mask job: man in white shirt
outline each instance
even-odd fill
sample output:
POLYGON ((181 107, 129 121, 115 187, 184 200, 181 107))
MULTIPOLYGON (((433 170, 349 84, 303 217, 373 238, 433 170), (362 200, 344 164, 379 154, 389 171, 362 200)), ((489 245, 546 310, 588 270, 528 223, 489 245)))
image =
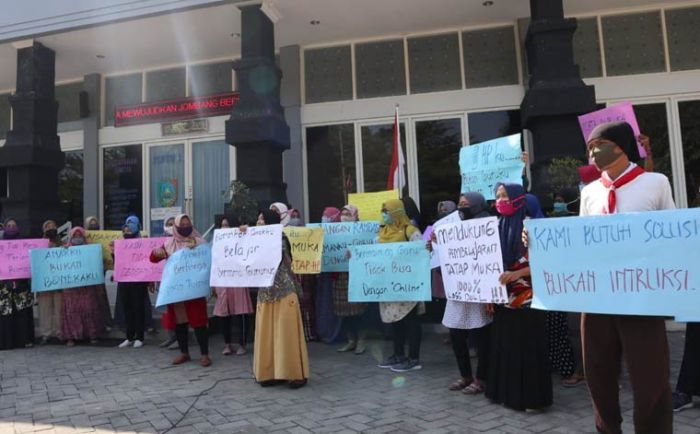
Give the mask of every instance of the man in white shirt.
MULTIPOLYGON (((620 434, 622 418, 620 413, 618 381, 623 354, 627 365, 634 396, 634 424, 636 434, 671 434, 673 430, 672 401, 669 383, 669 353, 664 319, 660 317, 621 315, 583 314, 582 319, 582 332, 585 373, 594 407, 598 432, 608 434, 620 434)), ((668 178, 661 174, 647 172, 632 162, 640 159, 632 127, 624 121, 599 125, 588 138, 588 151, 596 166, 603 172, 600 179, 589 184, 582 190, 580 216, 586 216, 630 212, 652 211, 675 208, 668 178)), ((621 251, 620 256, 634 253, 621 251)))

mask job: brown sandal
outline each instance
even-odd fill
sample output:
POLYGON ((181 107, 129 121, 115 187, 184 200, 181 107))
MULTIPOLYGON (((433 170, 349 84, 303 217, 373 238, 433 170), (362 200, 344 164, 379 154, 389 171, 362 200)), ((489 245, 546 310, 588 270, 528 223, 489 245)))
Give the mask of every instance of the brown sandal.
POLYGON ((484 386, 481 382, 477 381, 474 381, 462 390, 462 393, 468 395, 475 395, 480 394, 484 392, 484 386))
POLYGON ((466 387, 471 383, 471 379, 467 379, 461 378, 453 383, 447 388, 452 391, 457 391, 462 390, 466 387))
POLYGON ((581 375, 575 374, 570 377, 562 381, 562 385, 565 387, 570 388, 576 387, 584 383, 585 381, 585 377, 581 375))

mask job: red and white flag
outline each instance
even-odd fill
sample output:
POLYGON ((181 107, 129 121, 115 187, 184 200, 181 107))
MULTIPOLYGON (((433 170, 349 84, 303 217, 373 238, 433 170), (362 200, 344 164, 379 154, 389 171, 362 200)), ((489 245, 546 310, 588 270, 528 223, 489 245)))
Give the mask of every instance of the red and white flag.
POLYGON ((392 156, 387 183, 387 190, 398 189, 401 197, 403 189, 406 185, 405 166, 405 161, 401 144, 398 105, 395 110, 395 115, 393 135, 393 145, 392 156))

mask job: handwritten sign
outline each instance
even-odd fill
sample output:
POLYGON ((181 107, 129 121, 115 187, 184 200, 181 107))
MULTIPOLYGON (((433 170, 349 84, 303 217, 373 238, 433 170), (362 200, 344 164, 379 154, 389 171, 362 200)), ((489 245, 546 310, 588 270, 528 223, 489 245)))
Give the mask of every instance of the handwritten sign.
POLYGON ((95 244, 65 248, 36 249, 30 250, 30 255, 32 279, 31 284, 33 292, 41 292, 96 285, 104 283, 104 274, 102 252, 101 246, 95 244))
POLYGON ((29 252, 31 249, 44 248, 48 248, 49 243, 48 239, 28 239, 26 240, 0 240, 0 281, 5 280, 26 279, 31 278, 31 265, 29 252))
POLYGON ((507 303, 507 289, 497 281, 503 271, 503 267, 497 217, 485 217, 441 225, 435 230, 441 269, 446 295, 449 300, 464 302, 491 303, 507 303))
POLYGON ((507 182, 522 183, 522 171, 524 166, 520 144, 521 140, 521 134, 516 134, 460 148, 459 164, 462 181, 461 186, 461 191, 468 191, 479 192, 488 200, 495 199, 495 185, 500 182, 507 182))
POLYGON ((156 307, 209 296, 211 290, 209 284, 209 278, 212 259, 210 244, 202 244, 193 249, 186 248, 176 251, 166 262, 164 268, 156 302, 156 307))
MULTIPOLYGON (((640 136, 640 131, 634 111, 633 106, 630 102, 625 102, 579 116, 578 118, 582 133, 585 141, 587 141, 590 134, 597 126, 604 123, 625 121, 630 124, 634 132, 635 137, 640 136)), ((641 144, 638 143, 639 154, 642 158, 646 158, 646 152, 641 144)))
POLYGON ((412 242, 389 243, 349 247, 352 255, 349 266, 349 302, 388 302, 411 301, 431 301, 431 286, 429 260, 429 254, 422 240, 412 242))
MULTIPOLYGON (((431 226, 427 228, 423 235, 423 239, 426 241, 430 240, 433 232, 435 228, 444 224, 460 222, 461 220, 460 216, 458 211, 455 211, 437 221, 431 226)), ((438 268, 440 265, 439 256, 436 243, 432 243, 431 260, 431 269, 438 268)))
POLYGON ((271 286, 282 258, 282 225, 270 225, 258 227, 250 227, 244 234, 237 228, 214 230, 212 253, 212 264, 210 281, 211 287, 267 287, 271 286))
POLYGON ((350 193, 348 196, 348 203, 357 207, 358 208, 359 218, 362 221, 371 221, 382 222, 381 210, 382 204, 389 200, 395 199, 399 199, 399 190, 390 190, 386 191, 365 193, 350 193))
POLYGON ((114 280, 118 282, 151 282, 160 281, 165 264, 165 260, 154 264, 150 260, 150 255, 153 250, 162 247, 169 238, 138 238, 136 239, 124 239, 116 240, 114 245, 115 259, 114 280))
POLYGON ((349 268, 349 260, 347 254, 350 246, 373 244, 376 242, 380 225, 376 222, 344 222, 338 223, 309 224, 307 227, 322 227, 324 232, 322 264, 321 272, 348 272, 349 268))
POLYGON ((700 261, 700 208, 588 217, 526 220, 529 237, 529 253, 534 292, 532 307, 547 310, 612 314, 675 316, 681 318, 700 318, 700 272, 696 266, 700 261))
POLYGON ((87 231, 87 242, 91 244, 99 244, 102 246, 103 264, 105 270, 112 270, 114 266, 111 254, 110 243, 116 240, 124 238, 122 231, 110 230, 105 230, 103 231, 87 231))
POLYGON ((318 227, 314 228, 287 227, 283 229, 291 245, 292 251, 292 271, 297 274, 319 274, 321 271, 324 233, 322 228, 318 227))

